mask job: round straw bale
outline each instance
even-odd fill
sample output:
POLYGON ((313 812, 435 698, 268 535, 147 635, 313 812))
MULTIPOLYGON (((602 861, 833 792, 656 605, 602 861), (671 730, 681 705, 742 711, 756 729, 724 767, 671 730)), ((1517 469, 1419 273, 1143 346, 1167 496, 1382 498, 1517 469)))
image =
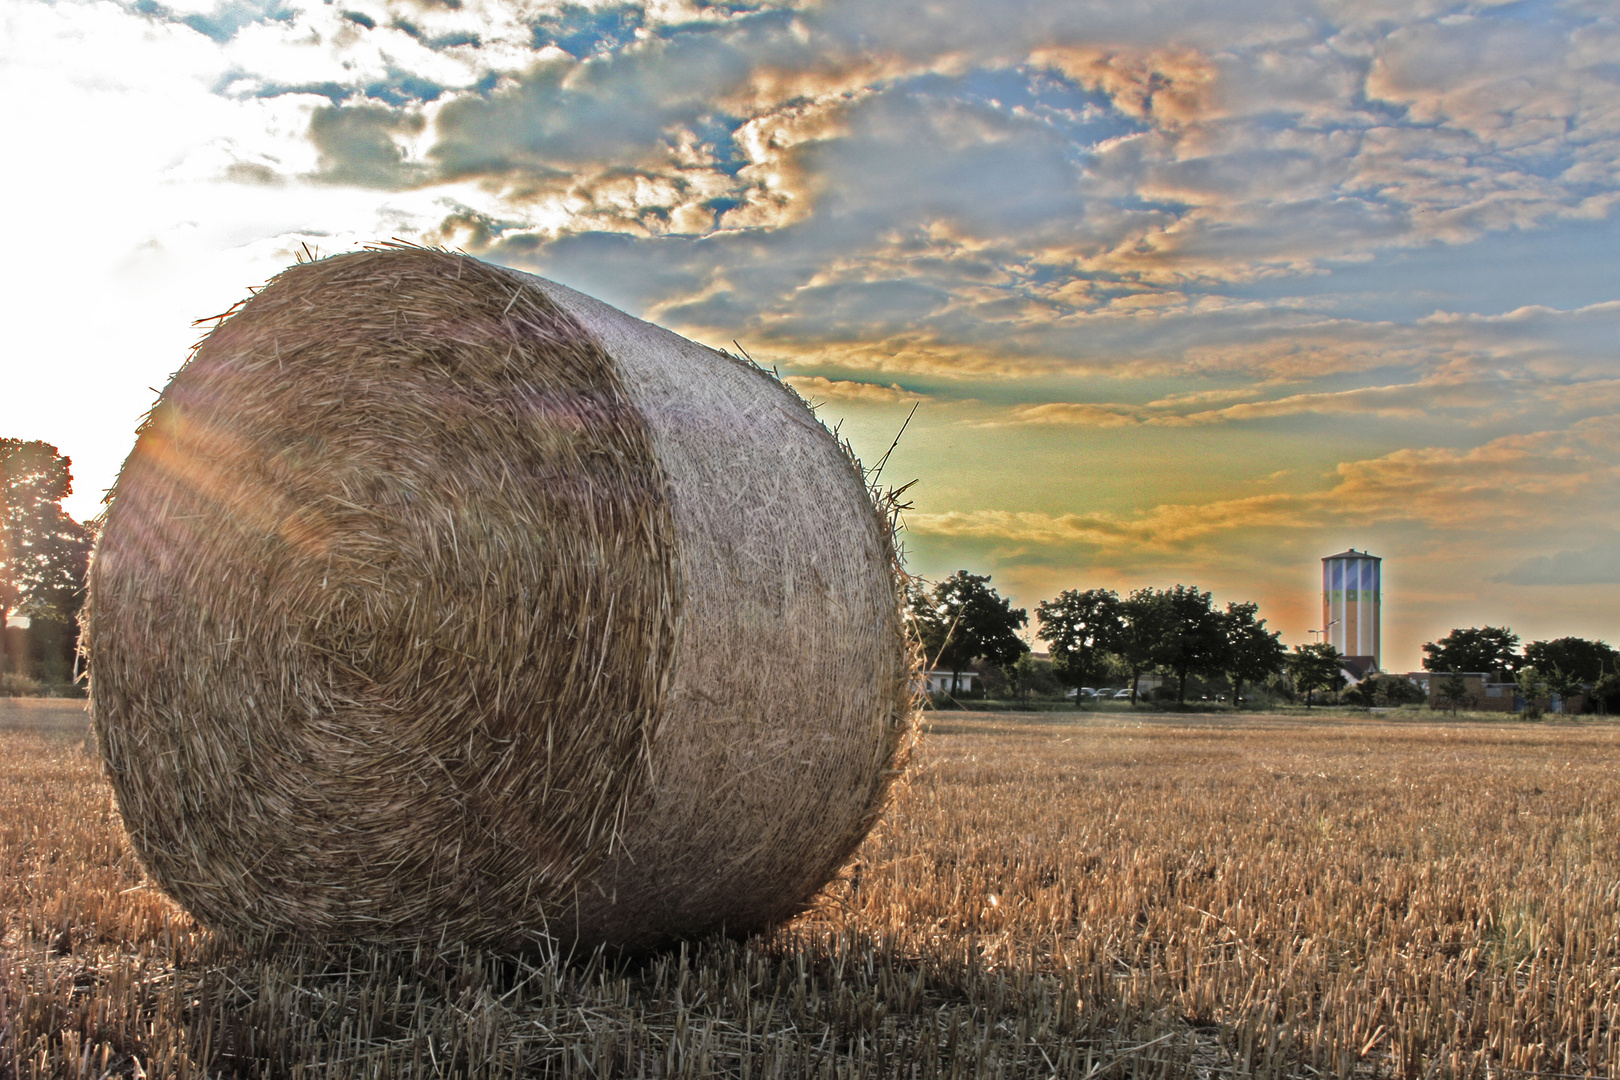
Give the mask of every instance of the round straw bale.
POLYGON ((911 733, 910 654, 899 614, 893 538, 857 464, 793 392, 753 365, 679 337, 549 281, 446 252, 390 245, 292 267, 221 319, 161 395, 113 489, 92 567, 86 621, 94 721, 125 826, 152 877, 207 925, 256 937, 399 942, 458 941, 512 950, 552 942, 642 948, 713 931, 748 933, 799 913, 873 825, 911 733))

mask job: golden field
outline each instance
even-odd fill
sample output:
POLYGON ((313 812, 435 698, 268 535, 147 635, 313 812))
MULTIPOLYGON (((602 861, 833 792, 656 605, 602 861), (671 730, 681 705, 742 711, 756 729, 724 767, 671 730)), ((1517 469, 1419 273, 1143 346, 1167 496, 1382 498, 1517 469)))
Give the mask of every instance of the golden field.
POLYGON ((641 960, 521 960, 462 953, 265 955, 204 933, 147 884, 124 840, 74 703, 0 700, 0 1080, 42 1076, 422 1077, 427 1076, 1047 1077, 1314 1076, 1609 1076, 1620 1072, 1620 726, 1348 718, 938 714, 921 744, 910 783, 844 875, 803 919, 770 938, 709 942, 641 960))

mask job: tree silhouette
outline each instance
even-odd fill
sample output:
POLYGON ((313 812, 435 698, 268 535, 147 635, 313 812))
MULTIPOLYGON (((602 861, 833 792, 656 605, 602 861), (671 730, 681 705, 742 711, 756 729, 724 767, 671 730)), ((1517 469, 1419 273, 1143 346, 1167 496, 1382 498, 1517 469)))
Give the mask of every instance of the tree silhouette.
POLYGON ((1287 651, 1280 641, 1280 633, 1265 630, 1265 620, 1256 618, 1259 605, 1252 602, 1228 603, 1222 620, 1226 639, 1226 672, 1233 685, 1233 707, 1238 707, 1241 697, 1241 688, 1245 682, 1257 682, 1281 670, 1287 660, 1287 651))
POLYGON ((1598 683, 1607 674, 1620 671, 1620 653, 1603 641, 1566 637, 1545 641, 1532 641, 1524 647, 1524 661, 1539 671, 1551 691, 1566 701, 1598 683))
POLYGON ((1463 704, 1472 704, 1467 684, 1460 672, 1454 671, 1435 688, 1435 699, 1448 702, 1453 716, 1457 711, 1463 704))
POLYGON ((1159 637, 1153 658, 1177 678, 1177 703, 1184 703, 1186 683, 1189 674, 1219 674, 1227 663, 1227 640, 1222 615, 1213 608, 1209 592, 1178 584, 1160 594, 1163 616, 1159 626, 1159 637))
POLYGON ((952 694, 959 692, 960 675, 974 660, 983 659, 1002 667, 1012 663, 1029 648, 1016 633, 1028 620, 1026 609, 1015 609, 990 586, 990 576, 973 575, 961 570, 925 591, 919 585, 912 589, 910 599, 911 616, 928 663, 952 671, 952 694))
POLYGON ((1307 695, 1307 708, 1312 707, 1314 691, 1336 689, 1343 685, 1344 679, 1342 672, 1343 655, 1331 643, 1320 642, 1295 646, 1287 661, 1289 671, 1294 680, 1296 690, 1304 690, 1307 695))
POLYGON ((1517 650, 1519 639, 1510 629, 1487 626, 1482 628, 1453 629, 1450 634, 1436 642, 1427 643, 1422 647, 1425 654, 1422 662, 1424 669, 1433 672, 1465 672, 1488 673, 1503 671, 1511 674, 1517 669, 1519 661, 1517 650))
MULTIPOLYGON (((1092 589, 1083 591, 1065 590, 1055 599, 1041 602, 1036 609, 1042 627, 1037 636, 1048 644, 1055 675, 1065 684, 1077 688, 1086 684, 1104 665, 1107 655, 1117 649, 1124 626, 1121 601, 1113 590, 1092 589)), ((1083 704, 1077 692, 1076 705, 1083 704)))
POLYGON ((1142 588, 1133 591, 1121 606, 1123 628, 1117 640, 1117 653, 1130 674, 1132 706, 1137 700, 1141 675, 1160 662, 1162 644, 1171 615, 1164 598, 1166 593, 1150 588, 1142 588))
MULTIPOLYGON (((91 541, 91 532, 67 515, 59 504, 71 491, 71 461, 45 442, 0 438, 0 628, 12 613, 67 623, 76 618, 82 599, 91 541)), ((0 670, 6 666, 4 634, 0 632, 0 670)))

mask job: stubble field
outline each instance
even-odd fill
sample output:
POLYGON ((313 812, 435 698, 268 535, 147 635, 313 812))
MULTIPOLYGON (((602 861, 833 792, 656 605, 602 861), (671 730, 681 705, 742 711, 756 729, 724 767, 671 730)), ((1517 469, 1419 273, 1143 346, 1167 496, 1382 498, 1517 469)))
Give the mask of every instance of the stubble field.
POLYGON ((521 960, 461 953, 268 955, 207 935, 148 885, 123 840, 79 710, 66 703, 0 701, 0 1080, 40 1076, 725 1076, 751 1077, 1611 1076, 1620 1064, 1620 726, 1291 719, 952 714, 936 718, 918 753, 915 776, 843 878, 799 922, 770 938, 711 942, 640 960, 521 960))

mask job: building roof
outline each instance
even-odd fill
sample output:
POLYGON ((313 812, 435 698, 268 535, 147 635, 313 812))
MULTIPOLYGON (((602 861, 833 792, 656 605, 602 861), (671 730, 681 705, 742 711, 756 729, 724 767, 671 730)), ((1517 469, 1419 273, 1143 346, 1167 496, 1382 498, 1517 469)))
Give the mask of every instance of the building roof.
POLYGON ((1340 656, 1341 672, 1349 677, 1351 682, 1359 682, 1373 674, 1380 674, 1372 656, 1340 656))
POLYGON ((1354 549, 1350 549, 1345 552, 1324 557, 1322 561, 1328 561, 1334 559, 1343 559, 1347 558, 1360 559, 1364 559, 1381 562, 1381 557, 1373 556, 1366 552, 1359 552, 1354 549))

